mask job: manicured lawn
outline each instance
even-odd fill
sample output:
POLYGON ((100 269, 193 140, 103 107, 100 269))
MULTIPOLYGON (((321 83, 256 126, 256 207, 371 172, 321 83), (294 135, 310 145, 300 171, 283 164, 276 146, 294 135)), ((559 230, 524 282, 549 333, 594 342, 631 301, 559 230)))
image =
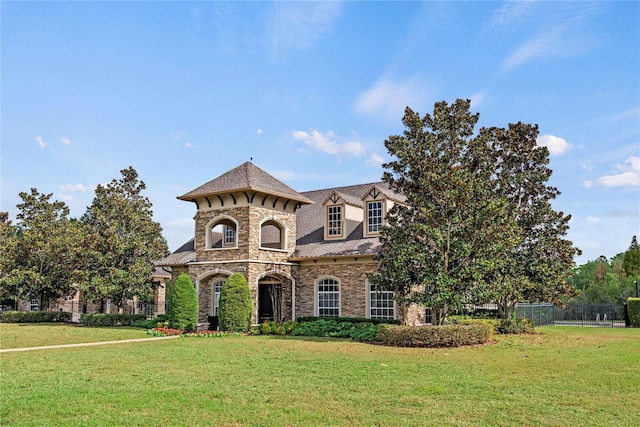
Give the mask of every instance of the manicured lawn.
POLYGON ((43 346, 117 340, 143 338, 148 337, 142 328, 127 328, 89 327, 70 324, 42 323, 26 323, 22 324, 0 323, 0 349, 43 346))
POLYGON ((612 329, 553 327, 539 329, 539 335, 499 337, 496 344, 469 348, 447 349, 406 349, 376 346, 333 339, 310 339, 268 336, 206 339, 193 338, 103 346, 0 354, 0 424, 18 425, 235 426, 404 426, 454 425, 461 426, 604 426, 640 426, 640 329, 612 329))

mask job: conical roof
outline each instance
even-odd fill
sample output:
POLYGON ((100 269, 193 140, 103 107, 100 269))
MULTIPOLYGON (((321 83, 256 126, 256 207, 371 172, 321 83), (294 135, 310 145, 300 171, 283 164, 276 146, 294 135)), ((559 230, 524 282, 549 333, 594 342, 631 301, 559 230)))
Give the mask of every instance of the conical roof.
POLYGON ((246 162, 241 165, 231 170, 183 195, 177 199, 189 201, 199 197, 245 191, 254 191, 286 198, 306 204, 314 202, 267 173, 250 162, 246 162))

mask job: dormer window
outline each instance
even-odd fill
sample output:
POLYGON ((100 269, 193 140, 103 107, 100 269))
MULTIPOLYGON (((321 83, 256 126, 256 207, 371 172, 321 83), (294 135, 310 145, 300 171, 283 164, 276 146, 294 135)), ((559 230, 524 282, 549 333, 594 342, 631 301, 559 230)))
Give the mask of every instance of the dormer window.
POLYGON ((371 201, 367 202, 367 234, 372 234, 380 232, 382 226, 383 216, 383 203, 380 199, 376 201, 371 201))
POLYGON ((342 206, 339 205, 327 206, 328 218, 327 224, 328 228, 328 236, 333 237, 337 237, 342 236, 343 232, 343 223, 342 206))

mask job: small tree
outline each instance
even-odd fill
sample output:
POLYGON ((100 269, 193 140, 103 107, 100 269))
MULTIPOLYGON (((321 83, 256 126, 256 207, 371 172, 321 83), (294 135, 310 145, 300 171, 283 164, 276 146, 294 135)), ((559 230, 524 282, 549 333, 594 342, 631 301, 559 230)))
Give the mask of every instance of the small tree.
POLYGON ((241 273, 233 273, 228 279, 221 290, 218 309, 220 329, 224 331, 232 331, 245 332, 249 330, 251 319, 251 314, 253 309, 252 304, 251 293, 246 279, 241 273))
POLYGON ((196 326, 198 318, 198 304, 195 289, 193 283, 190 278, 186 273, 182 273, 175 281, 173 291, 170 299, 168 321, 170 327, 184 330, 188 332, 193 331, 196 326))

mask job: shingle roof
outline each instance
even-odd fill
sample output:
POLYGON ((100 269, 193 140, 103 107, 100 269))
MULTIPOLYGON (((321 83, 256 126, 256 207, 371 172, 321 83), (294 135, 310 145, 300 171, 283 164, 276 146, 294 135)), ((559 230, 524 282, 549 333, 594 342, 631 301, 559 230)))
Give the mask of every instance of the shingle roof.
POLYGON ((304 204, 312 202, 307 198, 280 181, 270 175, 250 162, 245 163, 231 170, 183 195, 178 197, 178 199, 190 201, 196 197, 241 191, 255 191, 287 198, 304 204))
POLYGON ((365 238, 363 234, 362 223, 358 224, 352 233, 343 240, 324 241, 324 208, 322 204, 335 190, 347 203, 347 198, 351 201, 358 199, 362 205, 361 198, 374 186, 380 189, 390 199, 399 201, 404 198, 390 190, 386 183, 378 182, 304 192, 302 194, 316 203, 304 206, 297 210, 297 235, 296 250, 291 258, 296 259, 305 258, 374 255, 380 250, 379 238, 365 238))
POLYGON ((178 249, 166 257, 155 262, 155 266, 172 266, 185 265, 192 261, 196 261, 196 255, 194 243, 194 238, 192 238, 178 249))

